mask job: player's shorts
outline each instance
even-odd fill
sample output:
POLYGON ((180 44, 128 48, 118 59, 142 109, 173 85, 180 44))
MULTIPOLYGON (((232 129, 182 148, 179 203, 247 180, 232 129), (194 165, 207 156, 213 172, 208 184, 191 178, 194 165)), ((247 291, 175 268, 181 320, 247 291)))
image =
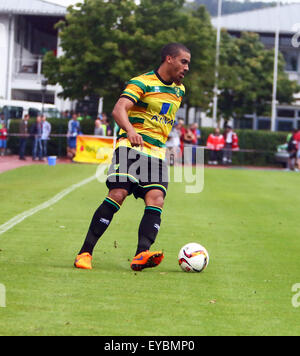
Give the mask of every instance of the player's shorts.
POLYGON ((4 148, 4 150, 7 146, 7 140, 6 139, 4 140, 0 139, 0 148, 4 148))
POLYGON ((115 150, 112 161, 112 163, 109 168, 107 178, 106 184, 109 189, 121 188, 127 190, 128 195, 133 194, 137 198, 144 198, 147 192, 153 189, 160 189, 166 196, 168 185, 168 169, 166 163, 160 159, 146 155, 136 150, 125 147, 120 147, 115 150))

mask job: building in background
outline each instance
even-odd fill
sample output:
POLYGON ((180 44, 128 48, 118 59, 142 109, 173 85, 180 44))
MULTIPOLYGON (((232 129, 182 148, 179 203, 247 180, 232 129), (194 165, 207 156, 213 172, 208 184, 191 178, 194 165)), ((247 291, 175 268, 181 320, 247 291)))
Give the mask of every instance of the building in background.
MULTIPOLYGON (((253 32, 258 34, 265 47, 269 49, 274 48, 275 40, 275 34, 277 23, 277 9, 274 7, 261 9, 221 16, 221 26, 227 30, 230 35, 239 37, 242 32, 253 32)), ((288 5, 282 5, 280 9, 280 27, 279 50, 283 55, 285 59, 285 69, 290 79, 295 80, 300 84, 300 4, 292 4, 288 5)), ((290 131, 294 128, 300 128, 300 95, 295 96, 295 105, 277 105, 276 131, 290 131)), ((267 117, 256 117, 253 115, 248 115, 243 119, 234 122, 235 128, 264 129, 270 129, 271 119, 267 117)), ((217 18, 212 18, 212 25, 217 28, 217 18)), ((209 124, 211 119, 203 119, 209 124)), ((270 92, 270 101, 272 94, 270 92)))
POLYGON ((71 102, 62 100, 57 95, 62 89, 57 85, 49 85, 45 86, 44 77, 42 73, 43 59, 43 55, 48 51, 53 51, 57 56, 61 50, 59 46, 58 34, 54 27, 57 22, 65 17, 67 11, 66 7, 61 6, 39 0, 1 0, 0 5, 0 98, 10 100, 20 100, 51 103, 56 105, 60 111, 70 109, 71 102))

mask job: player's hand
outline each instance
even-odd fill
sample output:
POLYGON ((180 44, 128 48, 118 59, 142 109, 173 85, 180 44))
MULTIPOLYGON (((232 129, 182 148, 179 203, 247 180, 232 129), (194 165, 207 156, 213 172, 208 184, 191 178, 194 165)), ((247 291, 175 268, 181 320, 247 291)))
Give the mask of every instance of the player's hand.
POLYGON ((136 147, 140 146, 143 150, 144 144, 144 142, 142 137, 143 136, 139 135, 134 129, 127 132, 127 137, 130 142, 132 146, 132 147, 136 147))

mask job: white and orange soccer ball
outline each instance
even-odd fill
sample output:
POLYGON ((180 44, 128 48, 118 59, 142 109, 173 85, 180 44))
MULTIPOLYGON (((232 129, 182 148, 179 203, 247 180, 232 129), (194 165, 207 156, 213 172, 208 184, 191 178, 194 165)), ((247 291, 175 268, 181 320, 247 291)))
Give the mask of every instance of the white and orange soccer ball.
POLYGON ((207 266, 209 262, 209 255, 206 249, 201 245, 197 243, 189 243, 184 245, 179 252, 178 259, 179 264, 183 271, 188 272, 202 272, 207 266))

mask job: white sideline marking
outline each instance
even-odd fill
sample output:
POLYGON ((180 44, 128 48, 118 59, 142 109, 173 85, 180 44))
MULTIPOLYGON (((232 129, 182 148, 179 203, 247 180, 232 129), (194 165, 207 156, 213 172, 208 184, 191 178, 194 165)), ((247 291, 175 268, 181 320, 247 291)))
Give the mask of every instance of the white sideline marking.
POLYGON ((17 215, 2 225, 0 227, 0 235, 4 233, 27 218, 42 210, 47 208, 56 203, 68 194, 80 187, 92 181, 98 177, 94 175, 90 177, 89 177, 78 183, 74 184, 67 188, 62 191, 47 201, 33 208, 23 212, 17 215))

